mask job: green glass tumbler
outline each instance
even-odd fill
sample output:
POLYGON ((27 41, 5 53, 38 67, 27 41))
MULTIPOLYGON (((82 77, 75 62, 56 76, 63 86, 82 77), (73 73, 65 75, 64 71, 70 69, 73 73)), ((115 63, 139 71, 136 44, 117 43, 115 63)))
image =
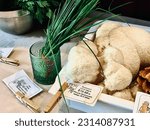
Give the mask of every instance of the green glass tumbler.
MULTIPOLYGON (((41 42, 37 42, 33 44, 30 48, 30 56, 32 67, 34 78, 37 82, 44 85, 48 85, 53 84, 57 75, 57 73, 54 62, 53 57, 54 56, 43 57, 39 56, 40 52, 40 51, 44 45, 44 42, 40 41, 41 42)), ((59 72, 61 69, 61 60, 60 51, 58 51, 58 52, 54 54, 54 55, 56 62, 56 64, 59 72)))

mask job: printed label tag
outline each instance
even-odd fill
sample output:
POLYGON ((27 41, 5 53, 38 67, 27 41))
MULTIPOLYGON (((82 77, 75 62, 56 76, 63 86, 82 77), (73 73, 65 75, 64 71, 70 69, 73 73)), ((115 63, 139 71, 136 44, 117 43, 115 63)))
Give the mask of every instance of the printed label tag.
POLYGON ((133 112, 136 113, 150 113, 150 95, 142 92, 137 92, 135 103, 133 112))
POLYGON ((10 54, 12 52, 13 48, 0 48, 0 56, 3 57, 7 58, 10 54))
POLYGON ((19 71, 16 73, 4 79, 3 78, 3 82, 13 91, 13 93, 19 92, 18 91, 24 94, 26 97, 31 98, 36 95, 42 91, 42 89, 33 82, 24 71, 25 70, 20 70, 22 71, 19 71))
POLYGON ((96 103, 103 89, 104 88, 96 85, 95 85, 87 83, 86 84, 72 83, 68 83, 69 86, 64 93, 65 97, 68 99, 79 102, 83 103, 87 105, 94 106, 96 103))

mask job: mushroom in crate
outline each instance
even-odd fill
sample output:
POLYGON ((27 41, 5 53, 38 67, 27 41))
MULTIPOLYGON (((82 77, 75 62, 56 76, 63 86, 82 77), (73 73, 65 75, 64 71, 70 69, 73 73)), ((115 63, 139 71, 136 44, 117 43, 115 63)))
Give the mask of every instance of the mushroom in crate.
MULTIPOLYGON (((81 42, 76 46, 72 48, 69 54, 68 58, 68 62, 66 66, 66 78, 74 82, 84 83, 88 82, 89 83, 100 84, 104 86, 104 93, 121 98, 132 101, 134 101, 135 96, 137 91, 141 91, 137 83, 133 83, 133 81, 136 77, 138 73, 141 66, 150 65, 150 33, 138 27, 128 26, 124 26, 121 24, 114 22, 106 22, 97 29, 96 35, 94 40, 81 42), (102 75, 101 71, 103 71, 104 80, 102 82, 102 75), (93 52, 88 48, 90 47, 93 51, 93 52), (89 46, 87 48, 86 44, 89 46)), ((142 83, 142 86, 149 86, 150 84, 148 79, 144 79, 143 75, 148 71, 150 73, 150 68, 145 70, 144 74, 140 75, 140 79, 142 83), (143 79, 148 81, 146 83, 143 79)), ((145 92, 149 92, 150 88, 146 88, 145 92)), ((150 77, 149 73, 146 77, 150 77)))

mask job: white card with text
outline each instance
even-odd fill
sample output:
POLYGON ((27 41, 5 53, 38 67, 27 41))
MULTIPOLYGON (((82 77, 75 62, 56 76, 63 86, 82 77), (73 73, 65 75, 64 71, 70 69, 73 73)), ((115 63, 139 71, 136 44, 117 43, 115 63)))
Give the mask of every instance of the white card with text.
POLYGON ((8 88, 12 90, 14 94, 15 93, 18 92, 18 91, 24 94, 27 98, 31 98, 41 92, 44 89, 42 89, 33 82, 28 76, 25 72, 24 70, 21 70, 12 75, 4 79, 3 78, 3 82, 8 86, 8 88))
POLYGON ((103 89, 104 88, 96 85, 95 85, 87 83, 83 84, 77 83, 68 83, 69 86, 64 93, 65 97, 68 99, 82 103, 83 103, 90 106, 94 106, 96 103, 103 89))
POLYGON ((6 58, 8 57, 13 50, 13 48, 0 48, 0 56, 6 58))
POLYGON ((133 112, 136 113, 150 113, 150 95, 142 92, 137 92, 136 97, 134 108, 133 112))

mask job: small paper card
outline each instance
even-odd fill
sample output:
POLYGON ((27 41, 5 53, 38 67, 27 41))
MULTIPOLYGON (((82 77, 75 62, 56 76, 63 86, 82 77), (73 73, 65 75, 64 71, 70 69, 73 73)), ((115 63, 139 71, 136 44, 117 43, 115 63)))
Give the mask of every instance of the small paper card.
POLYGON ((65 97, 68 99, 82 103, 86 104, 87 105, 94 106, 96 103, 103 89, 104 88, 96 85, 95 85, 87 83, 86 84, 74 83, 68 83, 68 87, 69 86, 64 93, 65 97))
POLYGON ((0 48, 0 56, 6 58, 9 56, 13 49, 14 48, 0 48))
POLYGON ((150 113, 150 95, 142 92, 137 92, 135 103, 133 112, 136 113, 150 113))
POLYGON ((13 93, 15 93, 19 91, 20 92, 24 94, 27 98, 31 98, 41 92, 44 89, 42 89, 33 82, 24 71, 25 70, 21 70, 16 73, 4 79, 3 80, 3 81, 13 93))

